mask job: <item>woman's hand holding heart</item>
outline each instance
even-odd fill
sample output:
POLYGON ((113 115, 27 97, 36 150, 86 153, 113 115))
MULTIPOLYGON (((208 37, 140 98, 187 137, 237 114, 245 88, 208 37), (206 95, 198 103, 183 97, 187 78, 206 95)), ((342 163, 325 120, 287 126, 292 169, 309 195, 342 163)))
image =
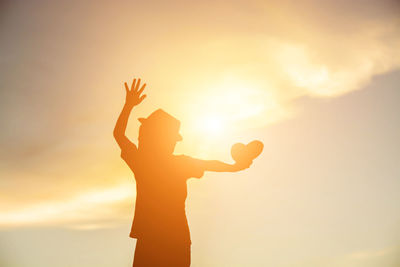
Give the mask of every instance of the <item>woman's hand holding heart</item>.
POLYGON ((231 152, 232 158, 237 162, 233 165, 234 171, 238 171, 243 170, 249 167, 252 163, 254 159, 260 155, 263 150, 264 144, 260 141, 255 140, 246 145, 242 144, 243 143, 238 143, 232 146, 231 152))

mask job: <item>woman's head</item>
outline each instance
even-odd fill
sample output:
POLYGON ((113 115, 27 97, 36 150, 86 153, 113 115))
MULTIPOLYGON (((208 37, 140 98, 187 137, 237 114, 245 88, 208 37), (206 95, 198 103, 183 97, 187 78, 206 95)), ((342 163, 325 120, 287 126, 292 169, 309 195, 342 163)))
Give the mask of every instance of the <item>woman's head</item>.
POLYGON ((161 109, 158 109, 151 114, 148 118, 140 118, 141 125, 139 129, 139 150, 143 152, 152 154, 165 155, 172 154, 178 141, 183 140, 179 132, 180 125, 180 121, 175 118, 161 109))

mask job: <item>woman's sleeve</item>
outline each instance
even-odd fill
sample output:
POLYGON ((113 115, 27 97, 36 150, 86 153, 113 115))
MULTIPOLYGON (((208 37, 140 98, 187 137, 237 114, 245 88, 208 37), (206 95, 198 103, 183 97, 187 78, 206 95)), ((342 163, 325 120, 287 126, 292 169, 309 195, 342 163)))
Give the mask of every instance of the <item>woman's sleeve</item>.
POLYGON ((189 156, 183 155, 180 156, 180 164, 179 169, 180 167, 183 173, 186 178, 200 178, 204 175, 205 167, 204 160, 193 158, 189 156))

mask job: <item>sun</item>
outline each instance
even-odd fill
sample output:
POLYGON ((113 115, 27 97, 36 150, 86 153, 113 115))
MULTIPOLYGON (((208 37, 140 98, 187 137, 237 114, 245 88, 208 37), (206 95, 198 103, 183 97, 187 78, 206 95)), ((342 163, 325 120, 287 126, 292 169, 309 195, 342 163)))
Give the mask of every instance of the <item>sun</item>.
POLYGON ((190 144, 185 142, 180 146, 196 151, 207 151, 208 155, 212 151, 217 150, 228 143, 234 143, 247 129, 255 127, 264 123, 266 112, 274 107, 275 99, 273 95, 261 85, 254 81, 247 81, 233 77, 230 79, 226 78, 212 85, 205 86, 200 86, 187 95, 186 98, 195 100, 184 106, 182 110, 182 132, 185 140, 191 140, 190 144))
POLYGON ((209 136, 217 136, 221 135, 224 131, 226 126, 226 123, 222 117, 223 116, 215 115, 207 115, 200 118, 198 124, 198 129, 200 132, 209 136))

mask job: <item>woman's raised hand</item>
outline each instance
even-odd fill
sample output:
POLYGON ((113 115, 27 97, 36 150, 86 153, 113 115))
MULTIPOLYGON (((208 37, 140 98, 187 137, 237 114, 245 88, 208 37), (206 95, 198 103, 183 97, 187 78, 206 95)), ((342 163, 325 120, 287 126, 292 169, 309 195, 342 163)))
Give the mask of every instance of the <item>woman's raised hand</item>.
POLYGON ((141 88, 140 85, 141 80, 140 78, 138 79, 134 78, 131 88, 129 89, 128 85, 125 81, 126 97, 126 101, 125 105, 130 106, 128 107, 133 107, 140 104, 146 97, 146 95, 147 94, 141 95, 144 90, 146 86, 146 83, 144 83, 141 88))

